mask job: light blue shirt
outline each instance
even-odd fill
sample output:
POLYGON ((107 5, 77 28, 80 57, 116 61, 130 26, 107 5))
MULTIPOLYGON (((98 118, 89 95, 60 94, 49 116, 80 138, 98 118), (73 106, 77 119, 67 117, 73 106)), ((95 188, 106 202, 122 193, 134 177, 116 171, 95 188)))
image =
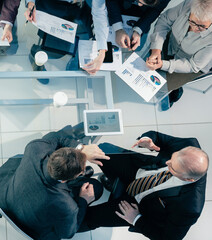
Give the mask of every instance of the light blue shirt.
MULTIPOLYGON (((109 32, 109 25, 108 21, 107 10, 105 2, 105 0, 92 0, 92 11, 91 11, 93 19, 95 36, 96 36, 97 46, 98 50, 103 49, 107 50, 107 40, 109 32)), ((26 7, 29 2, 34 2, 35 4, 35 0, 26 0, 26 7)), ((62 1, 72 2, 74 0, 59 0, 62 1)))

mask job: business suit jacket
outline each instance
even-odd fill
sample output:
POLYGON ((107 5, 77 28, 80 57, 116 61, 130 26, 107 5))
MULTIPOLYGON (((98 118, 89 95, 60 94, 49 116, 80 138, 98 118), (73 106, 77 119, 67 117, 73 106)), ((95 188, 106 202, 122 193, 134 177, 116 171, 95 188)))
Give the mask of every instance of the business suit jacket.
POLYGON ((3 21, 7 21, 13 24, 14 24, 16 17, 18 13, 18 9, 20 4, 20 0, 0 0, 0 10, 1 8, 0 15, 0 21, 5 20, 3 21))
POLYGON ((149 30, 151 25, 157 18, 163 10, 166 7, 170 0, 160 0, 159 4, 153 7, 148 6, 144 5, 145 6, 140 7, 136 5, 132 4, 132 0, 106 0, 106 3, 108 11, 108 16, 110 25, 112 25, 118 22, 122 22, 122 18, 121 15, 139 16, 139 19, 135 25, 141 29, 143 33, 147 33, 149 30))
POLYGON ((69 126, 57 132, 52 132, 46 135, 41 139, 32 141, 27 145, 21 162, 16 162, 8 160, 7 165, 0 168, 0 182, 1 186, 0 207, 31 236, 36 239, 54 240, 58 240, 62 238, 68 238, 72 237, 79 227, 83 220, 87 207, 87 203, 85 199, 79 197, 77 201, 74 200, 72 192, 68 185, 57 181, 51 178, 48 173, 46 167, 49 156, 56 150, 62 147, 76 147, 78 143, 76 140, 71 137, 71 126, 69 126), (5 174, 6 170, 8 170, 8 174, 5 174))
MULTIPOLYGON (((204 205, 205 199, 206 175, 196 182, 178 187, 175 187, 159 191, 148 195, 142 199, 139 205, 140 212, 142 213, 142 217, 136 222, 135 226, 130 228, 130 231, 140 232, 151 239, 158 240, 168 240, 166 239, 178 240, 183 239, 190 227, 192 225, 196 222, 202 211, 204 205), (159 198, 163 201, 165 207, 160 203, 159 198)), ((160 147, 160 151, 157 157, 153 157, 153 161, 151 167, 153 169, 164 166, 166 161, 170 159, 172 154, 173 153, 187 146, 192 146, 201 148, 196 138, 178 138, 155 132, 151 131, 141 136, 147 136, 151 138, 156 145, 160 147)))
MULTIPOLYGON (((139 210, 142 215, 136 222, 135 226, 130 226, 129 231, 141 233, 152 240, 181 240, 185 236, 191 225, 195 223, 200 215, 204 205, 205 198, 206 176, 205 174, 199 181, 185 185, 162 190, 150 194, 141 199, 139 205, 139 210), (159 198, 163 201, 163 206, 160 201, 159 198)), ((145 133, 140 137, 146 136, 151 138, 156 145, 160 147, 160 151, 157 157, 144 154, 128 155, 128 162, 126 162, 127 156, 126 149, 124 155, 118 159, 114 159, 112 154, 109 163, 103 162, 103 170, 106 174, 111 173, 115 178, 115 172, 119 172, 119 178, 123 179, 121 172, 123 168, 123 174, 129 173, 129 179, 132 178, 132 174, 134 171, 134 180, 137 170, 130 167, 130 164, 135 165, 137 169, 142 168, 148 170, 152 170, 164 167, 166 161, 170 159, 172 154, 188 146, 193 146, 201 148, 196 138, 180 138, 174 137, 153 131, 145 133)), ((96 206, 89 208, 87 214, 87 220, 91 228, 102 226, 126 226, 128 223, 120 218, 115 214, 115 211, 119 211, 118 203, 122 200, 126 200, 129 202, 135 202, 135 198, 131 198, 124 192, 123 195, 118 199, 96 206)), ((132 180, 129 180, 124 184, 128 185, 132 180)))

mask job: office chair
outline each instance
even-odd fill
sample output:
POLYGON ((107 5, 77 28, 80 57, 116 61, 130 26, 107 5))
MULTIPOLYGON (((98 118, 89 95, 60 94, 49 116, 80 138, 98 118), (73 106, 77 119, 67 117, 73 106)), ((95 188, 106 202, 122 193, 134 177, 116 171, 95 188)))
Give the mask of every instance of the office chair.
POLYGON ((6 220, 13 228, 14 229, 24 237, 25 237, 26 240, 33 240, 30 236, 25 233, 11 220, 4 211, 0 208, 0 215, 4 217, 6 220))

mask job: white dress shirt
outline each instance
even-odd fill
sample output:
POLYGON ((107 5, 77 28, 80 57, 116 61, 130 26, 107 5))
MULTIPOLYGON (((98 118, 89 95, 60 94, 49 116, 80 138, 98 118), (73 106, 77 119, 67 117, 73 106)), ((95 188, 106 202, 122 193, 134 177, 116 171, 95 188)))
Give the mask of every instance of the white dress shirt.
MULTIPOLYGON (((107 14, 107 10, 105 2, 105 0, 91 0, 92 2, 92 9, 91 11, 93 19, 94 25, 94 30, 96 38, 98 50, 103 49, 107 50, 107 40, 109 32, 109 26, 107 14)), ((35 0, 26 0, 26 7, 29 2, 34 2, 35 4, 35 0)), ((74 1, 72 0, 58 0, 61 1, 65 1, 70 3, 74 1)))

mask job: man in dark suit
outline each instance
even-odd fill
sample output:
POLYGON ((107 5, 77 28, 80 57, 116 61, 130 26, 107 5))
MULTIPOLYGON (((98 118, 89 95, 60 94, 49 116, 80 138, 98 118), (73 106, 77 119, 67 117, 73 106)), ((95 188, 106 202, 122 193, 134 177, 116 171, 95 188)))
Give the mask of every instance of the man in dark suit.
POLYGON ((86 160, 96 163, 102 164, 94 159, 96 158, 109 159, 96 145, 83 145, 79 143, 73 134, 71 126, 68 126, 57 132, 52 132, 46 135, 41 139, 35 140, 29 143, 26 147, 22 160, 18 161, 10 158, 0 169, 0 181, 1 187, 0 206, 12 219, 19 226, 34 239, 53 240, 58 240, 62 238, 71 238, 79 229, 84 218, 87 207, 90 203, 97 199, 101 196, 103 190, 101 185, 97 180, 84 177, 79 175, 84 173, 86 160))
POLYGON ((130 226, 129 231, 141 233, 150 239, 155 240, 178 240, 183 239, 192 224, 196 222, 202 211, 205 199, 206 175, 209 160, 207 154, 201 150, 197 139, 193 138, 181 138, 169 136, 158 132, 151 131, 142 135, 134 146, 145 147, 151 150, 159 151, 158 156, 147 155, 130 152, 109 144, 104 144, 100 147, 106 152, 113 152, 118 151, 123 153, 110 155, 111 160, 107 162, 102 161, 105 165, 101 168, 105 174, 109 179, 114 179, 117 175, 124 185, 125 192, 118 198, 96 206, 90 207, 86 215, 87 221, 91 229, 101 226, 105 226, 109 227, 116 226, 130 226), (169 176, 164 182, 161 177, 165 171, 169 176))
POLYGON ((18 9, 20 4, 20 0, 0 0, 0 22, 4 29, 3 34, 1 37, 1 38, 3 41, 6 37, 10 43, 13 39, 12 34, 12 27, 15 21, 16 17, 18 13, 18 9))
POLYGON ((143 34, 147 34, 149 30, 151 25, 157 18, 163 10, 166 7, 170 0, 134 0, 136 1, 130 0, 106 0, 106 6, 107 4, 109 22, 116 34, 116 40, 117 44, 123 48, 127 48, 130 50, 136 50, 137 47, 140 46, 140 39, 143 34), (122 23, 122 19, 121 15, 136 16, 140 18, 133 27, 133 34, 131 39, 123 29, 122 23))

